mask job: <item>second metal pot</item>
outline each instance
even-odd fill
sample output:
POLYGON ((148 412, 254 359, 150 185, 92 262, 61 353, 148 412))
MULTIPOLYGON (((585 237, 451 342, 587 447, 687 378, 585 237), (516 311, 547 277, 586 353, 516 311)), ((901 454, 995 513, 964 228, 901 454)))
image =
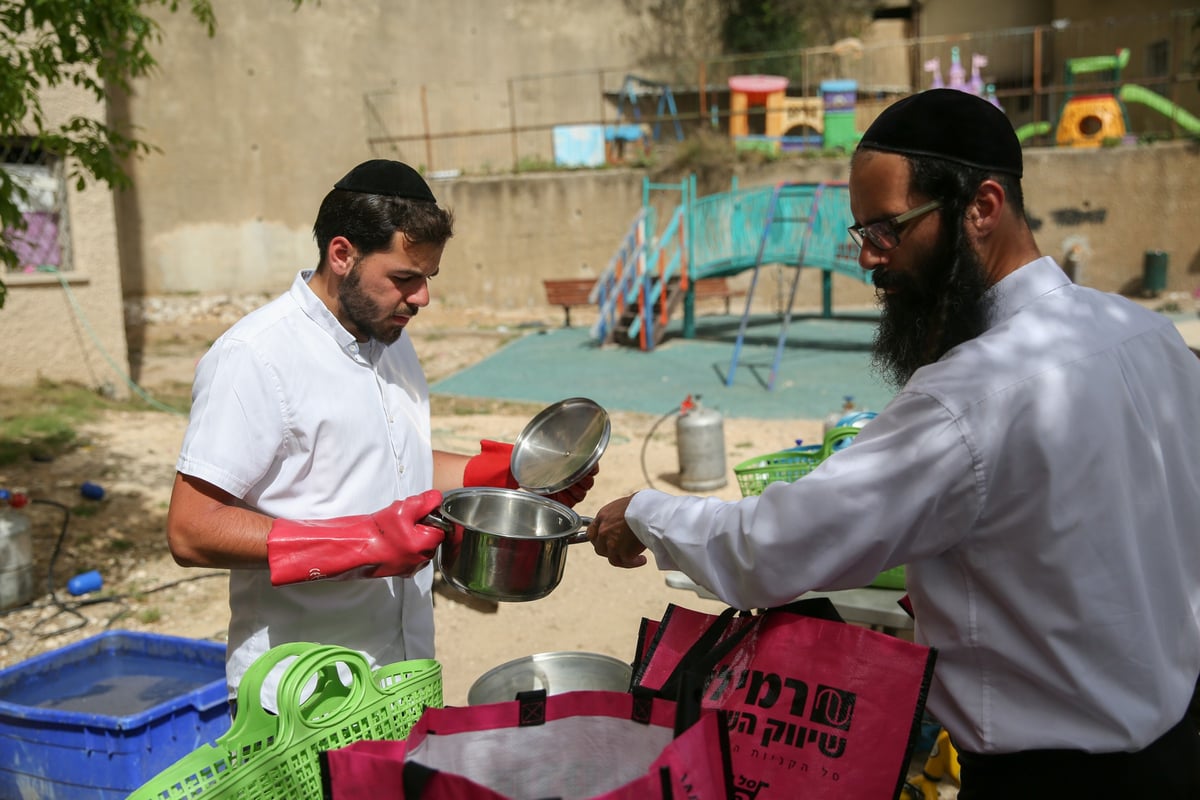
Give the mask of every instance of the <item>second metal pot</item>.
POLYGON ((443 576, 452 586, 471 595, 492 600, 514 602, 535 600, 547 596, 562 581, 569 544, 586 541, 585 527, 591 520, 580 516, 567 506, 551 499, 517 490, 485 487, 471 487, 445 492, 440 510, 428 515, 424 521, 441 527, 447 535, 439 550, 438 564, 443 576))

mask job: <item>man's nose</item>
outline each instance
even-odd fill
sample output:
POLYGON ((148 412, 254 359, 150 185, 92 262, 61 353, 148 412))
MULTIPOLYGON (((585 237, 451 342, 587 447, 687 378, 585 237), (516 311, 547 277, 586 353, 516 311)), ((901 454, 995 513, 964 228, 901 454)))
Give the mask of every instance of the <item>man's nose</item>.
POLYGON ((864 241, 858 256, 858 262, 861 268, 868 271, 872 270, 876 268, 887 260, 885 254, 870 244, 869 241, 864 241))
POLYGON ((428 280, 422 282, 420 288, 410 295, 407 299, 410 304, 420 307, 424 307, 428 306, 431 300, 431 294, 428 280))

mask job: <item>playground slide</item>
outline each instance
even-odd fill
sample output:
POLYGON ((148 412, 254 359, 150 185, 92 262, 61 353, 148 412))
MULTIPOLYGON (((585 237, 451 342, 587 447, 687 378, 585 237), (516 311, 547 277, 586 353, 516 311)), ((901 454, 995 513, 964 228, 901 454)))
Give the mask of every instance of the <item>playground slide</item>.
POLYGON ((1015 132, 1019 142, 1023 143, 1030 138, 1051 132, 1053 126, 1048 121, 1026 123, 1017 128, 1015 132))
POLYGON ((1200 133, 1200 119, 1161 95, 1155 92, 1134 84, 1125 84, 1118 91, 1118 98, 1125 103, 1139 103, 1148 107, 1155 111, 1171 118, 1182 128, 1189 133, 1194 134, 1200 133))

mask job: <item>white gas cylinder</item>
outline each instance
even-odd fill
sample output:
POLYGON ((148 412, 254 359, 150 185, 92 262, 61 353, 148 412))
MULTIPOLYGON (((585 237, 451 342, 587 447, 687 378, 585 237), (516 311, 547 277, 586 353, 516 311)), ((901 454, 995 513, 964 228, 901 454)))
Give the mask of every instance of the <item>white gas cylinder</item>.
POLYGON ((725 466, 725 447, 722 416, 718 411, 704 407, 689 397, 684 403, 676 420, 676 438, 679 462, 679 485, 687 491, 707 491, 724 487, 728 481, 725 466))
POLYGON ((0 497, 0 610, 28 604, 34 597, 33 560, 31 525, 27 516, 17 509, 25 504, 22 495, 10 495, 6 491, 0 497))

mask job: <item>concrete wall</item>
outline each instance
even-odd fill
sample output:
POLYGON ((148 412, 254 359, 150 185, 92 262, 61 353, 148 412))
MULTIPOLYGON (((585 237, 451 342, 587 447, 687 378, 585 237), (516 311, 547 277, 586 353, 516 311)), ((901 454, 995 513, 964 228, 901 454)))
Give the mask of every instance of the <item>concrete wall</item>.
MULTIPOLYGON (((542 278, 595 277, 605 268, 641 204, 643 172, 610 169, 521 176, 473 177, 433 182, 439 201, 455 210, 457 233, 449 244, 435 288, 435 302, 453 308, 487 306, 502 309, 545 308, 542 278)), ((1200 147, 1187 141, 1091 150, 1036 148, 1026 150, 1025 200, 1042 251, 1061 260, 1074 253, 1077 281, 1108 291, 1140 292, 1145 251, 1162 249, 1169 256, 1168 291, 1195 291, 1200 285, 1200 239, 1194 229, 1200 214, 1200 147)), ((735 174, 740 188, 770 185, 783 181, 843 181, 849 172, 846 158, 733 165, 728 170, 709 170, 699 188, 700 195, 728 190, 735 174)), ((872 303, 872 290, 859 282, 835 278, 835 307, 872 303)), ((797 306, 814 309, 820 305, 820 281, 815 271, 802 274, 797 306)), ((758 299, 763 311, 777 308, 776 281, 773 276, 760 283, 758 299)), ((674 201, 666 192, 654 195, 661 217, 674 201)), ((687 170, 656 174, 659 184, 680 180, 687 170)), ((289 270, 271 290, 281 292, 292 276, 289 270)), ((745 286, 749 273, 732 280, 745 286)), ((208 291, 225 292, 223 284, 208 291)))
MULTIPOLYGON (((0 312, 0 337, 6 344, 0 375, 0 385, 30 385, 41 379, 78 382, 122 398, 128 394, 129 363, 124 323, 113 196, 106 184, 75 191, 73 179, 67 181, 67 211, 73 270, 60 272, 68 280, 66 289, 54 274, 4 274, 9 296, 0 312)), ((89 95, 69 85, 45 92, 41 100, 48 125, 57 125, 76 115, 104 118, 104 108, 89 95)))
POLYGON ((1168 290, 1194 292, 1200 285, 1200 235, 1196 232, 1200 213, 1200 146, 1194 141, 1179 141, 1152 145, 1095 149, 1047 148, 1026 149, 1025 162, 1027 212, 1039 226, 1035 234, 1043 252, 1061 259, 1074 247, 1079 246, 1081 262, 1076 281, 1108 291, 1139 292, 1146 250, 1165 250, 1169 259, 1168 290))
MULTIPOLYGON (((597 3, 590 0, 443 0, 433 3, 410 0, 324 0, 293 10, 288 0, 214 0, 218 29, 213 39, 185 13, 162 16, 164 39, 155 51, 160 68, 113 103, 114 117, 134 123, 140 136, 160 149, 131 165, 135 188, 118 198, 125 294, 132 297, 170 292, 252 291, 284 285, 294 270, 316 264, 310 226, 321 197, 351 166, 373 156, 388 156, 419 166, 457 166, 428 162, 423 141, 381 147, 368 141, 381 127, 397 134, 423 131, 423 114, 435 131, 508 126, 510 119, 506 80, 512 76, 597 69, 634 63, 639 20, 626 13, 623 3, 597 3)), ((545 114, 557 121, 598 118, 602 97, 593 74, 583 80, 558 83, 566 92, 552 92, 532 81, 517 86, 527 110, 541 97, 545 114)), ((506 138, 499 167, 511 168, 510 146, 506 138)), ((529 110, 517 123, 531 122, 529 110)))
MULTIPOLYGON (((1162 250, 1168 254, 1168 291, 1195 291, 1200 285, 1200 237, 1196 233, 1196 220, 1200 219, 1200 146, 1189 141, 1089 150, 1058 148, 1027 148, 1024 186, 1027 209, 1043 252, 1064 261, 1070 252, 1077 258, 1076 280, 1106 291, 1140 292, 1145 251, 1162 250)), ((474 178, 435 183, 435 192, 455 209, 459 229, 449 248, 436 289, 438 301, 457 308, 485 304, 507 309, 545 305, 540 282, 545 277, 592 277, 606 266, 641 202, 641 174, 632 170, 562 173, 534 177, 474 178)), ((703 194, 728 190, 734 173, 743 188, 793 181, 845 180, 847 160, 783 161, 754 166, 744 164, 709 177, 698 190, 703 194)), ((838 277, 835 281, 835 306, 871 303, 873 294, 865 285, 838 277)), ((820 304, 819 279, 815 273, 802 275, 798 304, 813 309, 820 304)), ((777 305, 773 279, 759 286, 764 310, 777 305)), ((683 173, 656 176, 656 182, 676 181, 683 173)))
POLYGON ((440 274, 433 287, 437 301, 451 307, 490 306, 507 310, 544 305, 543 278, 597 277, 605 268, 641 204, 642 173, 629 170, 601 170, 521 176, 466 178, 432 184, 440 202, 454 210, 457 232, 447 248, 440 274))

